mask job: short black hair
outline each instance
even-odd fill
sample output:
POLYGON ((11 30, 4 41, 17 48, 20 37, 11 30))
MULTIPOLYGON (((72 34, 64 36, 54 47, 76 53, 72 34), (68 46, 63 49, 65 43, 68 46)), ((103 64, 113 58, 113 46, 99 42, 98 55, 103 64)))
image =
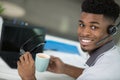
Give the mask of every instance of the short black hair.
POLYGON ((113 0, 84 0, 81 7, 82 7, 82 12, 84 12, 96 14, 103 14, 104 16, 109 18, 113 20, 114 21, 119 17, 120 9, 119 5, 113 0))

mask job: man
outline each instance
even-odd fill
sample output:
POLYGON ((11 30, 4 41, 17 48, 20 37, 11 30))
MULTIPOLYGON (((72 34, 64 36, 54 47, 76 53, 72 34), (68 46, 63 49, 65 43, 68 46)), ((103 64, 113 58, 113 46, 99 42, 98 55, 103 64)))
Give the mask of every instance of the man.
MULTIPOLYGON (((77 79, 78 80, 120 80, 120 61, 120 53, 117 46, 116 47, 112 39, 112 35, 115 34, 116 30, 116 27, 114 26, 115 22, 119 15, 120 9, 118 5, 113 1, 115 0, 84 0, 84 2, 82 4, 82 11, 80 17, 78 31, 78 36, 82 50, 88 52, 90 56, 86 63, 88 66, 84 69, 76 67, 63 63, 59 58, 55 57, 51 57, 50 63, 47 70, 55 73, 59 73, 66 74, 77 79)), ((28 52, 25 53, 25 54, 20 57, 20 61, 18 61, 18 70, 19 74, 23 80, 35 80, 35 70, 34 61, 32 58, 30 53, 28 52)))

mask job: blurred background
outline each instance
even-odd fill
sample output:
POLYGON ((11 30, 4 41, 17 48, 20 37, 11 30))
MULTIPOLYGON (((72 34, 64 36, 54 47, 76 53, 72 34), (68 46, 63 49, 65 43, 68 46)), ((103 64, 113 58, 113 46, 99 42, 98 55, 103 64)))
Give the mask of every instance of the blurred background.
MULTIPOLYGON (((77 41, 77 32, 78 22, 80 14, 81 9, 80 11, 81 4, 83 0, 0 0, 0 4, 3 6, 5 10, 4 11, 1 15, 4 17, 11 19, 17 19, 25 21, 29 23, 44 27, 46 29, 47 33, 48 34, 64 38, 77 41)), ((115 36, 115 41, 117 42, 119 41, 120 29, 119 27, 119 30, 117 34, 117 36, 115 36)), ((114 0, 119 4, 120 4, 120 0, 114 0)), ((119 18, 117 22, 117 23, 120 22, 119 18)))

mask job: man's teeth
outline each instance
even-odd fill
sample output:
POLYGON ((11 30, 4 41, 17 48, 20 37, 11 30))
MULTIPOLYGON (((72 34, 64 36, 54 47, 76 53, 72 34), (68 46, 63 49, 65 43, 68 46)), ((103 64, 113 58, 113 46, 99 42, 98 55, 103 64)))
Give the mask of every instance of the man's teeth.
POLYGON ((91 42, 91 40, 81 40, 84 42, 91 42))

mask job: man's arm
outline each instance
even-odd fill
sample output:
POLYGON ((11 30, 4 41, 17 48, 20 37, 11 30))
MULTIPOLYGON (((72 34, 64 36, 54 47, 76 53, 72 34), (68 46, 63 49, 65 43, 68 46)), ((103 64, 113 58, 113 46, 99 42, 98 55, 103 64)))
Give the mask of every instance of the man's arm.
POLYGON ((65 64, 65 68, 64 73, 72 77, 77 78, 81 75, 84 69, 83 68, 79 68, 71 65, 65 64))
POLYGON ((79 68, 74 66, 63 63, 58 57, 51 56, 50 63, 48 67, 48 71, 55 72, 53 73, 65 74, 70 76, 74 78, 75 78, 79 77, 82 73, 84 69, 83 68, 79 68))

